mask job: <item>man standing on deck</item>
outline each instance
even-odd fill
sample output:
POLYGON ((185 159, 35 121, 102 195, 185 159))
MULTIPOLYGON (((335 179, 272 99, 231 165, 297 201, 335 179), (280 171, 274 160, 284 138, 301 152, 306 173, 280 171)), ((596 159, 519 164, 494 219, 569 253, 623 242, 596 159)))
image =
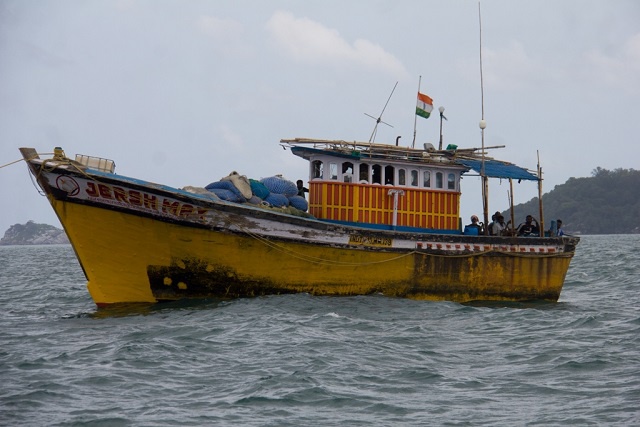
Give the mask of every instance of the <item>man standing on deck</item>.
POLYGON ((302 197, 305 198, 305 193, 307 193, 310 191, 305 187, 303 185, 303 181, 301 180, 297 180, 297 187, 298 191, 297 195, 302 197))

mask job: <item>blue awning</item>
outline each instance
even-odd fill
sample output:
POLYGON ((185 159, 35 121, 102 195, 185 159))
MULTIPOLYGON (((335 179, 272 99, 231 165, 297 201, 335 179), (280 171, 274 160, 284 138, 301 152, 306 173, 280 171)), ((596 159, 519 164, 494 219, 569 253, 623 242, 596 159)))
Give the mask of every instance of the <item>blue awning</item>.
MULTIPOLYGON (((487 177, 498 178, 524 180, 531 180, 538 181, 538 177, 525 169, 516 165, 492 159, 488 159, 484 161, 484 172, 487 177)), ((482 160, 460 159, 456 159, 456 162, 470 168, 479 173, 481 173, 482 165, 482 160)))

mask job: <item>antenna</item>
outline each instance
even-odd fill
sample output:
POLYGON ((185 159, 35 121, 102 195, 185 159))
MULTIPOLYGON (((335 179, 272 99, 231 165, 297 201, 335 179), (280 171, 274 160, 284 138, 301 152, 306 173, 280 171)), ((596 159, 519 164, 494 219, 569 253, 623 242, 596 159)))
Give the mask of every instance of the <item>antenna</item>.
MULTIPOLYGON (((478 1, 479 36, 479 59, 480 75, 481 97, 481 120, 479 125, 481 130, 482 152, 481 174, 482 184, 483 210, 484 221, 486 225, 488 222, 488 178, 485 171, 485 145, 484 132, 486 127, 486 123, 484 113, 484 94, 483 75, 482 52, 482 30, 481 7, 480 1, 478 1)), ((488 232, 485 228, 485 234, 488 232)))
POLYGON ((393 126, 381 120, 383 114, 397 86, 398 82, 396 82, 387 101, 386 102, 380 114, 377 118, 369 114, 365 113, 364 114, 369 117, 373 118, 376 122, 373 131, 369 140, 369 143, 373 142, 374 139, 377 133, 377 128, 379 123, 382 123, 393 128, 393 126))

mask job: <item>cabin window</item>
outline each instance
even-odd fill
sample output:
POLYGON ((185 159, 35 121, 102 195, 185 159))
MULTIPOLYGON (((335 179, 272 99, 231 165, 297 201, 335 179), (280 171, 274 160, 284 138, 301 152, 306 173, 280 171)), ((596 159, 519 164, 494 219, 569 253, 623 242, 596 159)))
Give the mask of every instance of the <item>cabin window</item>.
POLYGON ((423 171, 423 187, 426 188, 430 188, 431 186, 431 172, 429 171, 423 171))
POLYGON ((449 173, 447 179, 447 188, 450 190, 455 190, 456 188, 456 181, 455 174, 453 173, 449 173))
POLYGON ((353 163, 349 162, 344 162, 342 165, 342 169, 343 181, 346 182, 352 182, 353 178, 353 163))
POLYGON ((443 188, 443 173, 441 172, 436 172, 436 188, 443 188))
POLYGON ((400 185, 402 186, 406 185, 406 171, 403 169, 399 169, 398 172, 398 185, 400 185))
POLYGON ((369 166, 366 164, 360 164, 359 167, 359 179, 361 183, 368 183, 369 181, 369 166))
POLYGON ((372 183, 375 184, 381 184, 382 174, 382 168, 380 165, 374 164, 372 167, 372 183))
POLYGON ((410 173, 410 185, 414 187, 417 187, 418 185, 418 171, 416 170, 411 170, 410 173))
POLYGON ((386 166, 384 170, 385 174, 385 184, 394 185, 394 167, 392 166, 386 166))
POLYGON ((316 160, 312 162, 312 179, 317 178, 322 179, 323 177, 323 164, 320 160, 316 160))
POLYGON ((338 178, 338 165, 335 163, 330 163, 330 179, 333 180, 337 180, 338 178))

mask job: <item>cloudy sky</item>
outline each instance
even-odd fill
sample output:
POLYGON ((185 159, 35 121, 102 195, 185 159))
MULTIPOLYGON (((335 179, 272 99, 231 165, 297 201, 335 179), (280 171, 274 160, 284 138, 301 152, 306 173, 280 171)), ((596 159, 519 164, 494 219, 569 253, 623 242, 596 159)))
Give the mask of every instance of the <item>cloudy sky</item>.
MULTIPOLYGON (((397 87, 382 118, 394 127, 380 126, 376 142, 412 144, 415 102, 420 75, 421 90, 445 108, 444 142, 464 147, 480 147, 481 93, 480 89, 478 1, 474 0, 351 0, 253 0, 0 0, 0 237, 11 225, 29 220, 60 226, 49 204, 34 187, 23 162, 4 166, 20 158, 18 147, 29 146, 47 154, 60 145, 69 157, 82 153, 115 160, 117 173, 178 187, 207 185, 234 170, 255 179, 280 173, 292 180, 308 177, 308 164, 277 145, 281 138, 305 137, 368 141, 375 122, 365 114, 378 116, 397 81, 397 87)), ((535 1, 483 0, 481 4, 486 145, 507 145, 490 154, 535 170, 539 151, 546 193, 572 177, 588 177, 596 167, 640 169, 638 122, 640 115, 640 2, 633 0, 539 0, 535 1)), ((470 175, 463 180, 462 216, 482 213, 479 178, 470 175)), ((439 142, 439 121, 437 114, 426 120, 418 117, 416 145, 439 142)), ((508 182, 491 181, 490 211, 507 209, 508 182)), ((535 184, 523 183, 515 187, 516 204, 538 195, 535 184)))

